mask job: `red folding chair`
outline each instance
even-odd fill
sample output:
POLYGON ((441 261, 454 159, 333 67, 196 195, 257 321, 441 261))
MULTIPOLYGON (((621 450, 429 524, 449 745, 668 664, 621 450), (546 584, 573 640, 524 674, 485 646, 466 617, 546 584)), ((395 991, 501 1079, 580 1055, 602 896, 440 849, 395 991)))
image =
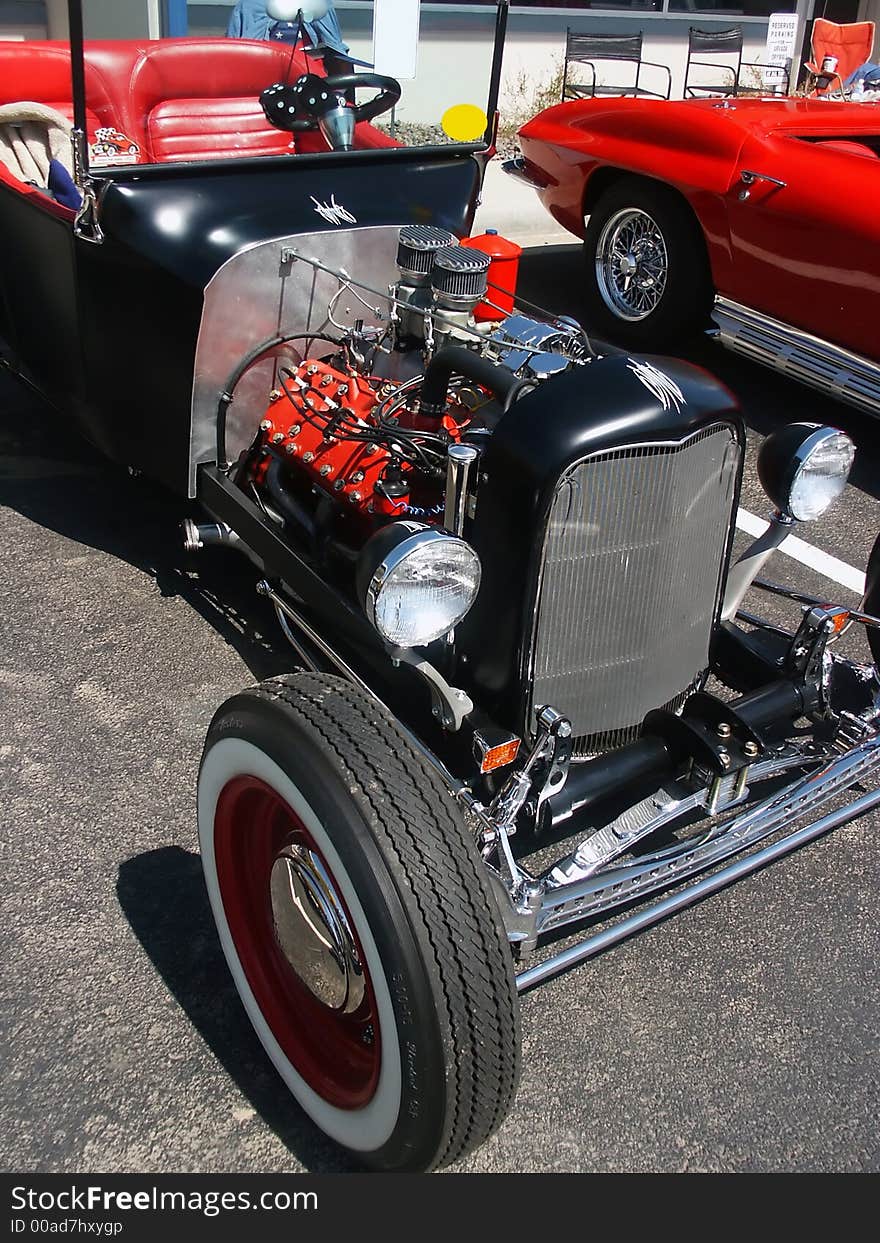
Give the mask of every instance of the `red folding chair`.
POLYGON ((818 17, 814 22, 811 39, 812 59, 804 64, 813 80, 812 95, 823 95, 835 90, 843 91, 843 83, 858 66, 870 60, 875 36, 875 22, 867 21, 840 25, 818 17), (837 60, 837 67, 832 71, 826 71, 821 67, 826 56, 834 56, 837 60))

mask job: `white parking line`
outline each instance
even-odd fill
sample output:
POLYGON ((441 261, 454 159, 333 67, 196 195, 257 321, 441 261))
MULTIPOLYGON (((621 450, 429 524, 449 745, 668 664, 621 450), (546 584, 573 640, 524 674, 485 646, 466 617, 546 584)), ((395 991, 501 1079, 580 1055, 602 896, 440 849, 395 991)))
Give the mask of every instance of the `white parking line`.
MULTIPOLYGON (((778 550, 816 571, 825 577, 853 591, 860 597, 865 593, 865 573, 793 535, 789 535, 778 550)), ((736 524, 741 530, 754 537, 760 536, 768 528, 768 522, 749 512, 739 508, 736 524)))

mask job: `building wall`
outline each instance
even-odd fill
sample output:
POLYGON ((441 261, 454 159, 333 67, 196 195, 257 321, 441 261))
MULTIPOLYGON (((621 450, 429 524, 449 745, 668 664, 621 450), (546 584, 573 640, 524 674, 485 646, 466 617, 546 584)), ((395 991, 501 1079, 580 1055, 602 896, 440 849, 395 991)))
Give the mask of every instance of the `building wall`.
MULTIPOLYGON (((502 115, 523 119, 546 102, 561 71, 567 27, 598 32, 625 33, 644 31, 643 58, 671 68, 674 98, 682 96, 689 25, 709 28, 740 24, 744 31, 745 61, 761 59, 767 30, 766 20, 694 15, 603 13, 588 11, 514 8, 510 13, 500 103, 502 115)), ((423 4, 417 80, 403 83, 403 97, 396 114, 401 121, 436 124, 448 106, 459 102, 486 103, 494 26, 494 10, 429 4, 423 4)), ((142 37, 156 32, 158 0, 84 0, 87 34, 99 32, 106 37, 142 37)), ((0 37, 27 38, 66 37, 66 0, 0 0, 0 37)), ((372 60, 372 4, 364 0, 336 0, 342 28, 354 54, 367 61, 372 60)), ((232 5, 191 0, 187 7, 191 35, 223 35, 232 5)), ((646 68, 643 85, 662 84, 665 76, 646 68)), ((864 4, 880 10, 880 0, 860 0, 864 4)))
MULTIPOLYGON (((875 24, 880 24, 880 0, 861 0, 859 7, 858 20, 863 21, 869 20, 875 22, 875 24)), ((873 59, 876 61, 880 55, 880 48, 875 40, 873 59)))
MULTIPOLYGON (((759 19, 739 22, 732 16, 644 14, 638 16, 571 10, 566 11, 513 9, 509 15, 500 106, 502 113, 524 114, 561 71, 567 27, 599 33, 644 33, 643 59, 668 66, 672 72, 673 98, 682 97, 689 27, 718 28, 741 23, 744 34, 744 60, 758 61, 766 40, 767 22, 759 19)), ((422 4, 418 74, 417 80, 403 83, 403 97, 396 113, 401 121, 436 123, 448 107, 459 102, 486 103, 494 28, 494 10, 422 4)), ((344 36, 355 56, 372 60, 372 4, 359 0, 335 0, 344 36)), ((188 5, 191 33, 222 34, 232 6, 196 1, 188 5)), ((663 83, 666 75, 645 69, 642 84, 663 83)))
POLYGON ((69 35, 67 0, 46 0, 47 32, 49 38, 56 39, 67 39, 69 35))

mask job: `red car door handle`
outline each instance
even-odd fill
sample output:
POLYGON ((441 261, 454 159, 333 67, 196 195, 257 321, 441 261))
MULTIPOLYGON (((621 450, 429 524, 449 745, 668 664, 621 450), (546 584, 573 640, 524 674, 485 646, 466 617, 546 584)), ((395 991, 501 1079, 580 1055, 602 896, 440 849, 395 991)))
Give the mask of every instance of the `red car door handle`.
POLYGON ((785 188, 787 184, 785 181, 770 175, 750 170, 742 170, 740 174, 740 179, 744 187, 740 189, 738 197, 742 200, 747 200, 750 196, 751 187, 757 182, 763 182, 778 188, 785 188))

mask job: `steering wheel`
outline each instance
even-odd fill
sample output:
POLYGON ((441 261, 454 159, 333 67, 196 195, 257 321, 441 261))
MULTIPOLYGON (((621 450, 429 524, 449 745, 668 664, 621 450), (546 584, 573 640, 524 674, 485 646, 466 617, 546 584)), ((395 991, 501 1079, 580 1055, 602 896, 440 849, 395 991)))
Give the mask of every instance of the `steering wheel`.
POLYGON ((354 73, 323 77, 308 72, 291 84, 275 83, 261 93, 260 102, 266 117, 272 125, 283 131, 298 132, 320 129, 333 150, 351 150, 354 124, 370 120, 394 107, 401 95, 401 85, 393 78, 373 73, 354 73), (373 98, 360 105, 349 103, 345 94, 361 88, 372 88, 379 91, 373 98))

